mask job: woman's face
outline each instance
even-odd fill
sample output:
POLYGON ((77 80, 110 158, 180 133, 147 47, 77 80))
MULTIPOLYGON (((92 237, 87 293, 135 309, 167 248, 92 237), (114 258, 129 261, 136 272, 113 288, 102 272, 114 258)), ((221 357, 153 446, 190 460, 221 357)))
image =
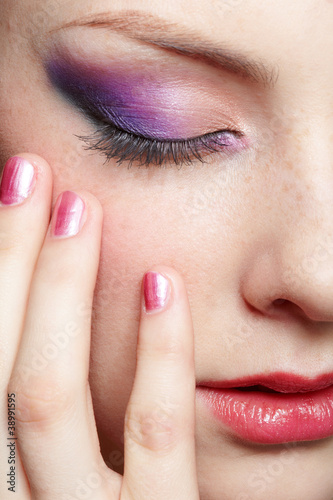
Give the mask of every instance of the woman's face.
MULTIPOLYGON (((123 420, 134 377, 140 301, 140 285, 144 273, 157 263, 172 266, 183 275, 188 292, 194 325, 196 382, 238 380, 248 376, 288 373, 312 378, 333 372, 333 59, 333 2, 329 0, 302 0, 271 2, 256 0, 176 0, 149 2, 138 0, 27 0, 23 2, 1 1, 0 43, 0 157, 2 165, 9 156, 26 150, 41 155, 50 163, 54 174, 54 199, 65 189, 87 189, 99 199, 105 209, 102 249, 93 307, 90 381, 103 452, 108 465, 121 467, 123 443, 123 420), (133 140, 128 133, 164 140, 141 155, 141 166, 135 151, 144 151, 145 143, 133 140), (205 135, 203 141, 177 142, 174 162, 168 140, 186 140, 205 135), (111 131, 110 121, 128 134, 111 131)), ((327 500, 332 497, 333 437, 284 443, 251 441, 214 417, 200 396, 197 400, 197 458, 200 492, 204 500, 233 499, 296 499, 327 500)))

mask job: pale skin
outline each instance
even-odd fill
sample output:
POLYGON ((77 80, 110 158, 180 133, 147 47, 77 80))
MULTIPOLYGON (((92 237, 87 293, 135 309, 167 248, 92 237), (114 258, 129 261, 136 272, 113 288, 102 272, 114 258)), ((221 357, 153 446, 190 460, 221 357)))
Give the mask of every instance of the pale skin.
POLYGON ((23 202, 0 206, 0 373, 2 401, 0 452, 0 498, 15 498, 7 489, 8 445, 7 394, 16 394, 16 500, 45 500, 80 497, 84 490, 90 499, 133 500, 332 500, 333 437, 300 443, 260 447, 235 438, 227 427, 218 426, 195 396, 195 384, 206 379, 224 380, 272 370, 292 371, 311 376, 333 371, 333 229, 332 214, 333 4, 330 0, 228 1, 132 1, 0 0, 0 167, 14 154, 32 163, 37 175, 33 190, 23 202), (50 49, 59 41, 70 48, 79 47, 84 57, 123 67, 145 56, 157 74, 159 67, 175 68, 175 81, 185 72, 194 76, 188 88, 191 110, 184 103, 180 115, 192 117, 188 137, 232 126, 242 129, 249 140, 245 149, 236 156, 211 155, 208 163, 172 168, 125 166, 87 151, 77 135, 90 135, 95 131, 79 111, 56 92, 46 77, 42 62, 50 49), (99 13, 124 14, 127 9, 156 15, 165 21, 179 24, 178 32, 190 31, 216 47, 225 47, 271 68, 273 78, 269 86, 184 55, 173 53, 102 27, 83 26, 64 29, 65 24, 99 13), (50 233, 57 196, 70 189, 86 203, 83 224, 76 236, 57 238, 50 233), (147 270, 164 274, 171 286, 170 298, 164 308, 155 312, 145 311, 142 281, 147 270), (57 332, 64 332, 69 342, 52 357, 45 349, 57 332), (45 365, 35 370, 36 353, 41 353, 45 365), (75 335, 67 326, 75 325, 75 335))

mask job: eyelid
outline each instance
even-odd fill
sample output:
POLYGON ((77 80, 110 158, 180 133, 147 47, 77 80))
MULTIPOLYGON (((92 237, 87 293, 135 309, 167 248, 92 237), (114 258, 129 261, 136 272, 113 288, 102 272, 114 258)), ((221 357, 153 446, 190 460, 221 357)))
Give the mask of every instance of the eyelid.
POLYGON ((130 130, 125 130, 110 120, 100 115, 100 110, 89 105, 88 107, 81 105, 80 110, 95 128, 94 134, 89 136, 76 136, 86 144, 85 149, 98 152, 106 157, 106 163, 113 158, 117 159, 117 164, 120 165, 125 162, 129 162, 129 169, 133 163, 148 167, 153 164, 159 166, 172 163, 177 166, 188 165, 198 161, 206 163, 205 158, 214 154, 222 154, 224 160, 229 156, 241 152, 249 146, 248 138, 243 131, 230 128, 226 128, 192 137, 175 139, 169 139, 146 136, 142 134, 138 134, 130 130), (229 144, 222 144, 223 141, 219 134, 224 137, 234 138, 232 143, 229 139, 229 144))
POLYGON ((96 129, 94 136, 77 136, 79 139, 84 141, 87 145, 85 149, 93 151, 97 151, 106 156, 106 162, 113 158, 117 158, 117 164, 122 164, 124 162, 129 162, 129 168, 140 160, 139 166, 144 165, 148 167, 152 164, 159 166, 168 163, 173 163, 176 165, 191 164, 196 160, 206 164, 205 157, 214 153, 227 155, 238 153, 246 146, 241 139, 241 133, 229 131, 227 130, 208 134, 190 139, 170 141, 166 140, 160 141, 136 135, 122 130, 109 124, 108 124, 96 129), (230 134, 239 134, 239 142, 234 138, 234 144, 226 139, 222 145, 223 139, 234 137, 230 134), (218 134, 222 136, 218 140, 218 134))
MULTIPOLYGON (((116 72, 115 83, 120 83, 119 87, 112 88, 111 84, 114 80, 109 76, 104 82, 94 81, 93 74, 87 71, 86 76, 78 71, 78 67, 73 67, 70 61, 64 61, 56 59, 46 69, 53 84, 70 102, 76 106, 97 129, 94 136, 76 136, 86 142, 87 149, 101 151, 108 159, 117 158, 117 164, 126 161, 133 162, 138 160, 146 165, 153 163, 160 165, 167 162, 173 161, 176 165, 184 163, 192 163, 193 157, 204 163, 203 156, 214 153, 220 153, 225 150, 229 154, 237 153, 246 147, 245 133, 233 127, 227 127, 186 138, 173 138, 153 136, 149 133, 145 134, 140 130, 132 130, 136 124, 142 125, 141 130, 154 130, 154 121, 158 115, 158 106, 153 111, 150 127, 145 127, 145 117, 140 123, 140 113, 136 115, 139 119, 133 120, 133 127, 126 126, 126 116, 122 118, 121 113, 115 113, 114 108, 126 109, 126 104, 132 104, 128 94, 122 95, 124 84, 116 72)), ((173 128, 173 122, 168 126, 163 128, 163 119, 159 129, 163 132, 173 128)), ((138 102, 138 109, 144 109, 144 99, 138 102)), ((199 121, 193 119, 182 120, 191 124, 199 121)), ((164 115, 164 123, 168 123, 169 115, 164 115)), ((184 129, 181 119, 178 123, 180 130, 184 129)), ((207 114, 207 122, 212 121, 211 116, 207 114)), ((127 85, 130 90, 131 79, 127 85)), ((193 110, 189 109, 189 117, 193 110)), ((166 103, 171 102, 167 97, 166 103)))
MULTIPOLYGON (((236 86, 211 74, 203 73, 192 63, 192 68, 180 64, 173 70, 170 66, 163 71, 158 63, 147 58, 147 65, 136 67, 136 62, 129 57, 123 61, 105 63, 103 58, 100 63, 89 59, 82 60, 80 55, 72 54, 68 46, 66 51, 56 52, 46 64, 46 70, 53 85, 79 108, 81 100, 85 101, 85 108, 91 100, 91 106, 97 115, 97 102, 107 102, 103 113, 98 113, 98 119, 108 118, 113 109, 119 109, 118 117, 123 116, 121 127, 133 133, 140 133, 138 128, 125 127, 126 109, 135 116, 134 120, 130 119, 131 126, 140 114, 144 118, 147 109, 151 109, 151 117, 158 114, 159 129, 168 129, 173 124, 175 135, 163 134, 165 138, 187 137, 196 136, 224 128, 242 130, 247 118, 243 110, 247 110, 249 104, 248 97, 236 86), (81 92, 77 96, 71 89, 80 88, 81 92)), ((150 130, 157 130, 155 126, 150 130)))
POLYGON ((231 132, 240 137, 246 136, 243 131, 236 128, 225 120, 223 120, 224 124, 223 128, 218 128, 218 129, 211 127, 211 130, 203 133, 186 137, 161 137, 149 135, 136 130, 127 124, 126 119, 114 112, 114 110, 110 108, 108 116, 101 114, 99 109, 94 109, 90 106, 87 108, 81 106, 81 110, 93 125, 99 127, 103 123, 106 125, 110 125, 123 131, 151 141, 166 142, 166 141, 175 143, 180 141, 189 140, 194 140, 213 134, 224 132, 231 132))

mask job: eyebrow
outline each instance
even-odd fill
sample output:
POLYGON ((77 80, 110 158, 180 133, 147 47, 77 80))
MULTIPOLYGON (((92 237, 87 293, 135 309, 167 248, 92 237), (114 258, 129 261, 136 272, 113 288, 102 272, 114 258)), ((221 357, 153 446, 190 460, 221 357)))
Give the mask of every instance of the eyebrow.
POLYGON ((67 23, 59 28, 54 29, 50 33, 71 27, 86 26, 94 28, 107 28, 113 31, 125 34, 131 38, 143 41, 180 54, 185 55, 236 75, 242 78, 270 88, 274 87, 278 79, 279 69, 265 63, 261 59, 256 60, 227 47, 216 47, 209 41, 204 39, 201 35, 186 27, 163 19, 155 15, 138 11, 128 10, 117 16, 113 16, 108 12, 84 17, 67 23))

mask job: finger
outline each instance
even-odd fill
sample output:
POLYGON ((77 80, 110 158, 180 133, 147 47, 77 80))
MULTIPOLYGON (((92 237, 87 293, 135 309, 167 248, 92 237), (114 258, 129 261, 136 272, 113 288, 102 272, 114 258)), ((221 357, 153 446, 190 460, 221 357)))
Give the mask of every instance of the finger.
POLYGON ((172 268, 160 267, 146 274, 144 280, 144 295, 145 299, 142 303, 137 352, 137 365, 134 386, 126 412, 125 423, 125 459, 124 478, 121 499, 150 500, 195 500, 199 499, 196 475, 195 450, 195 386, 193 342, 193 330, 189 304, 183 280, 172 268))
POLYGON ((0 324, 1 358, 7 361, 1 363, 0 380, 7 385, 16 353, 26 311, 26 306, 31 280, 36 262, 47 230, 50 218, 52 187, 52 176, 49 165, 42 159, 35 155, 23 154, 12 158, 7 163, 3 172, 0 193, 0 277, 1 283, 0 306, 0 324))
POLYGON ((3 171, 0 190, 0 281, 1 285, 0 300, 0 378, 1 400, 0 431, 0 499, 14 494, 18 500, 28 498, 28 486, 13 437, 15 430, 15 398, 9 398, 7 389, 22 331, 31 281, 38 256, 49 224, 52 192, 52 172, 46 161, 36 155, 22 154, 7 161, 3 171))
POLYGON ((88 375, 92 302, 99 260, 102 223, 102 208, 97 199, 88 193, 64 192, 58 198, 47 235, 39 257, 33 279, 22 341, 10 385, 11 391, 17 394, 17 428, 18 442, 34 500, 46 500, 64 498, 79 498, 90 492, 92 498, 106 499, 113 490, 115 473, 107 469, 100 454, 88 383, 88 375))

